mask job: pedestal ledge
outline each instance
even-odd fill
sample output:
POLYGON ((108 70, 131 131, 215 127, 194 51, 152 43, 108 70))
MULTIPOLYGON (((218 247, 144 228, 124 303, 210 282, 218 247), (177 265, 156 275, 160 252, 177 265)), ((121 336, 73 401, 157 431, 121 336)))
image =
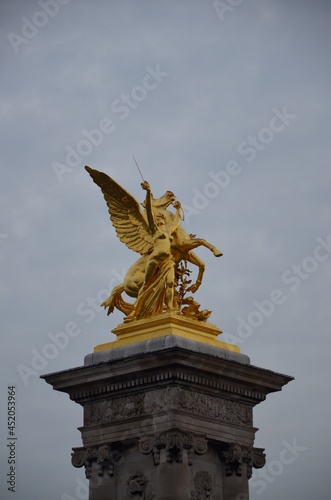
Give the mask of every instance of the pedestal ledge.
POLYGON ((94 352, 98 352, 125 346, 142 342, 152 339, 173 335, 237 353, 240 353, 240 348, 234 345, 219 341, 217 337, 223 332, 219 328, 212 324, 191 319, 179 314, 171 313, 164 313, 164 314, 146 319, 136 320, 129 323, 122 323, 111 331, 118 337, 115 341, 98 345, 94 348, 94 352))
POLYGON ((245 365, 250 365, 250 359, 247 355, 221 348, 216 348, 212 345, 207 344, 171 334, 166 336, 138 342, 134 344, 126 345, 116 348, 106 348, 86 355, 84 359, 84 367, 107 363, 113 363, 121 360, 136 359, 139 357, 149 356, 153 354, 157 355, 170 350, 180 350, 187 353, 188 358, 194 353, 204 357, 209 356, 222 360, 233 361, 245 365))

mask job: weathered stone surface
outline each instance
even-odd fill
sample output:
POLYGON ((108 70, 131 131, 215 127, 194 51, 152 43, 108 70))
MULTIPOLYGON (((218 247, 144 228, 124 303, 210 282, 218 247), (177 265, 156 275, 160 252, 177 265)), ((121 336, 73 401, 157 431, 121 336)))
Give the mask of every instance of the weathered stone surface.
POLYGON ((130 358, 145 354, 171 349, 177 347, 188 351, 234 361, 244 364, 250 364, 250 360, 248 356, 243 354, 230 351, 226 349, 216 348, 210 345, 199 342, 174 335, 169 335, 163 337, 152 339, 134 344, 121 347, 93 353, 86 355, 84 361, 84 366, 90 366, 102 363, 112 362, 117 360, 130 358))

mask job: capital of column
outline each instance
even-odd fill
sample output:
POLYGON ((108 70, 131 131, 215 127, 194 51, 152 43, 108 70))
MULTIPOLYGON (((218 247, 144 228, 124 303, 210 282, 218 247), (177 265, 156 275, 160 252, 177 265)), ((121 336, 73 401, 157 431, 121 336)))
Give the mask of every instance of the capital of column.
POLYGON ((160 465, 160 454, 162 449, 164 449, 166 454, 166 462, 171 463, 173 462, 182 463, 183 459, 184 449, 187 453, 187 462, 190 467, 193 463, 195 454, 201 455, 207 452, 208 447, 207 440, 204 436, 200 436, 189 433, 183 432, 177 429, 173 429, 159 434, 143 436, 139 440, 139 450, 144 454, 152 453, 155 466, 160 465))
POLYGON ((229 477, 233 475, 241 477, 243 474, 243 465, 246 464, 247 468, 247 478, 250 479, 252 475, 252 468, 262 468, 266 462, 264 450, 265 449, 243 446, 237 443, 232 443, 227 445, 223 445, 219 452, 220 460, 225 463, 225 475, 229 477))
POLYGON ((86 479, 90 479, 92 475, 92 465, 95 461, 97 465, 97 473, 99 476, 103 476, 105 472, 111 477, 114 475, 114 466, 120 459, 122 455, 120 450, 114 448, 109 444, 103 444, 103 445, 91 447, 85 447, 73 448, 72 456, 71 460, 74 467, 78 468, 85 466, 86 479))

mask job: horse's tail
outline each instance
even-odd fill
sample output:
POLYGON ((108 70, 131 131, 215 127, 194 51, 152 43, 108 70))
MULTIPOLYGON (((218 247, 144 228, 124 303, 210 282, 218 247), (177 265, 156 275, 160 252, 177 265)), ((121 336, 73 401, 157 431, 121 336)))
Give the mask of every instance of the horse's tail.
POLYGON ((131 313, 133 309, 133 305, 127 302, 122 298, 122 294, 124 290, 124 284, 122 284, 115 286, 112 291, 110 296, 101 304, 104 308, 108 308, 107 315, 113 312, 115 307, 125 314, 127 315, 131 313))

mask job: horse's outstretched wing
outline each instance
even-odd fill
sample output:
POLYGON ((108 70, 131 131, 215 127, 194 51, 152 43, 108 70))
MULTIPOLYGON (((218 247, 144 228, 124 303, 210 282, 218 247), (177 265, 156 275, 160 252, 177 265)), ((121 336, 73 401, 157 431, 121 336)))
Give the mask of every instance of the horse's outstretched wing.
POLYGON ((153 245, 153 241, 147 221, 141 209, 138 201, 129 193, 118 184, 114 180, 104 173, 98 171, 86 166, 85 168, 91 176, 93 180, 101 189, 108 207, 110 218, 115 229, 118 237, 129 248, 143 255, 151 250, 153 245))

